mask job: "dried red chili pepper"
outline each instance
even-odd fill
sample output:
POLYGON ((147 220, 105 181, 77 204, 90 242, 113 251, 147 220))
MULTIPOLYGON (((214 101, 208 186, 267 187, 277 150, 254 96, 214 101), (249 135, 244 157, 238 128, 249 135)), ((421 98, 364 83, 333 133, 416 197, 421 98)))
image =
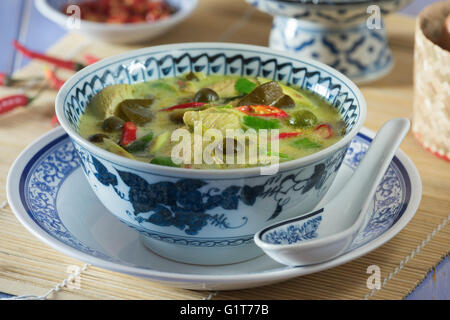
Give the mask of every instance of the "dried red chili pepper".
POLYGON ((248 115, 255 116, 267 117, 284 118, 289 116, 287 113, 279 108, 271 106, 265 105, 243 105, 245 106, 240 106, 236 109, 248 115))
POLYGON ((13 45, 16 49, 16 50, 29 58, 34 59, 40 60, 51 64, 58 67, 74 71, 78 71, 85 67, 83 64, 74 61, 57 58, 53 57, 34 51, 30 50, 22 45, 18 41, 13 41, 13 45))
POLYGON ((44 69, 46 79, 48 80, 52 88, 58 90, 64 85, 65 81, 59 78, 58 77, 53 70, 49 68, 45 68, 45 71, 44 69))
POLYGON ((206 104, 207 103, 199 102, 191 102, 189 103, 188 103, 177 105, 170 107, 159 110, 162 111, 170 111, 178 109, 194 108, 202 106, 206 104))
POLYGON ((24 94, 19 94, 13 95, 0 99, 0 114, 3 114, 13 110, 19 107, 25 107, 31 104, 42 92, 45 88, 46 87, 42 87, 33 97, 29 97, 28 95, 24 94))
POLYGON ((27 95, 23 94, 17 94, 19 95, 14 95, 10 96, 0 99, 0 114, 3 114, 8 112, 16 108, 21 107, 27 106, 30 102, 30 98, 27 95))
POLYGON ((124 125, 122 134, 121 143, 122 146, 125 146, 136 140, 137 131, 137 127, 135 123, 131 122, 126 122, 124 125))

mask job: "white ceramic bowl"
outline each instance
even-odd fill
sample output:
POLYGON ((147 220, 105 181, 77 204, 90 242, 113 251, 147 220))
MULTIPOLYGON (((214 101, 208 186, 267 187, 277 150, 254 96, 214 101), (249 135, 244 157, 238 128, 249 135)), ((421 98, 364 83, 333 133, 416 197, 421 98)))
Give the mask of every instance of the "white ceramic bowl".
POLYGON ((81 160, 82 167, 93 190, 105 207, 124 223, 140 232, 146 245, 160 255, 179 261, 197 264, 224 264, 247 260, 262 254, 261 250, 254 245, 253 236, 257 231, 269 224, 305 213, 314 208, 326 193, 331 185, 353 138, 360 130, 365 119, 366 109, 365 101, 359 89, 347 78, 335 70, 320 63, 263 47, 225 43, 184 43, 180 44, 151 47, 108 58, 85 68, 71 77, 59 91, 56 101, 56 113, 61 124, 72 140, 81 160), (202 71, 208 74, 226 74, 259 76, 287 82, 315 92, 331 103, 341 114, 348 128, 345 136, 335 144, 312 155, 280 164, 278 172, 269 176, 261 174, 261 168, 252 168, 225 170, 197 170, 160 166, 128 159, 106 151, 89 142, 77 133, 79 119, 92 97, 106 86, 119 83, 135 83, 180 75, 190 71, 202 71))
POLYGON ((75 24, 70 23, 69 17, 61 12, 62 8, 68 3, 73 3, 82 2, 83 0, 70 1, 66 0, 36 0, 36 7, 44 16, 66 29, 80 33, 90 38, 107 42, 114 43, 126 44, 144 42, 161 35, 178 24, 189 16, 197 6, 198 0, 166 0, 179 10, 167 19, 153 22, 121 24, 114 24, 100 23, 81 20, 78 28, 74 28, 75 24))

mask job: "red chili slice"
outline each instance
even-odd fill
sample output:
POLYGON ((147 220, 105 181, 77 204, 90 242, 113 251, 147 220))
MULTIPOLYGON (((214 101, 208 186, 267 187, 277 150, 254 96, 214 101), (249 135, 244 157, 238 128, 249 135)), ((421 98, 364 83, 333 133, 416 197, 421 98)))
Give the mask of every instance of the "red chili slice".
POLYGON ((276 107, 265 105, 245 105, 243 106, 237 107, 238 110, 248 115, 255 116, 267 117, 284 118, 289 116, 286 112, 276 107))
POLYGON ((326 139, 330 138, 333 136, 333 132, 331 127, 327 124, 320 124, 322 125, 318 125, 314 130, 314 132, 318 133, 320 136, 326 139))
POLYGON ((137 128, 136 124, 135 124, 132 122, 126 122, 124 125, 121 141, 121 145, 125 146, 136 140, 137 128))
POLYGON ((278 139, 282 139, 294 137, 303 134, 300 132, 284 132, 279 134, 278 139))
POLYGON ((189 102, 191 103, 187 103, 173 106, 163 109, 159 110, 160 111, 170 111, 178 109, 193 108, 199 107, 204 105, 207 103, 199 102, 189 102))

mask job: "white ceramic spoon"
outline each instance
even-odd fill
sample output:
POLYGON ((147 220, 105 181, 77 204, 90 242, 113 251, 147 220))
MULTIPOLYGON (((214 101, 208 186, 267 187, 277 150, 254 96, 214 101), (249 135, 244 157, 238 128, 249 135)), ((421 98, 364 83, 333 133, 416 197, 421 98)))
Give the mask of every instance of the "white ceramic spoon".
POLYGON ((366 212, 378 185, 399 146, 409 129, 410 123, 408 119, 402 118, 397 118, 389 121, 384 124, 372 142, 368 151, 348 182, 334 198, 322 208, 295 218, 274 224, 256 233, 254 237, 255 243, 268 255, 275 260, 283 264, 293 266, 315 264, 329 260, 342 254, 352 242, 366 217, 362 212, 366 212))

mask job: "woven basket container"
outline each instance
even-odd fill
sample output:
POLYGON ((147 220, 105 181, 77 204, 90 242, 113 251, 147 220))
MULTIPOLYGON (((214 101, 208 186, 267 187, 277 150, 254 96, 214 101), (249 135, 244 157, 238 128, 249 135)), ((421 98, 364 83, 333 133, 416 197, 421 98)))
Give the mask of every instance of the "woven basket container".
POLYGON ((450 53, 434 43, 440 37, 445 20, 450 11, 450 1, 446 1, 437 3, 428 7, 422 11, 417 20, 415 36, 414 71, 414 97, 413 124, 412 128, 415 135, 425 148, 438 156, 450 161, 450 53))

